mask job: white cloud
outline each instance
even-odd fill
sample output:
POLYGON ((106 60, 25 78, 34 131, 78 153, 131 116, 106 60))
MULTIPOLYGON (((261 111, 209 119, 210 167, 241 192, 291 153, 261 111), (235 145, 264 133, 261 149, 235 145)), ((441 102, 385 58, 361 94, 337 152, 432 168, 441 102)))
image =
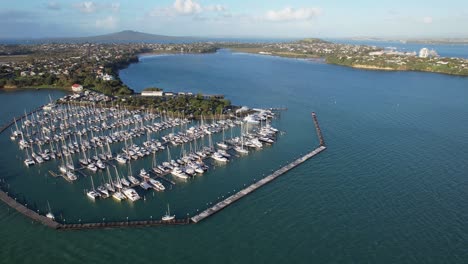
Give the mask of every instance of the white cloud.
POLYGON ((54 1, 50 1, 49 3, 48 1, 47 7, 48 9, 53 10, 59 10, 61 9, 61 5, 58 3, 54 1))
POLYGON ((77 3, 73 6, 82 12, 83 13, 93 13, 97 11, 97 6, 94 2, 88 1, 90 2, 83 2, 77 3))
POLYGON ((95 24, 97 28, 104 29, 113 29, 117 28, 118 22, 119 22, 118 19, 112 16, 108 16, 108 17, 101 19, 96 20, 96 22, 95 24))
POLYGON ((296 9, 289 7, 287 7, 281 10, 271 10, 266 13, 264 17, 265 20, 281 22, 279 21, 291 21, 306 20, 310 20, 318 16, 322 13, 321 9, 317 8, 300 8, 296 9))
POLYGON ((77 3, 73 5, 74 7, 83 13, 88 13, 86 14, 94 13, 100 11, 109 11, 109 10, 116 13, 120 11, 120 3, 100 4, 98 4, 92 1, 87 1, 83 2, 77 3))
POLYGON ((219 5, 214 5, 206 6, 204 9, 204 10, 209 11, 218 12, 222 12, 226 11, 226 7, 218 4, 219 5))
POLYGON ((426 24, 432 24, 433 20, 433 18, 429 16, 425 17, 422 19, 422 21, 425 25, 426 24))
POLYGON ((110 9, 114 12, 119 12, 120 10, 120 3, 113 3, 110 5, 110 9))
POLYGON ((156 8, 152 10, 149 14, 151 16, 162 16, 191 15, 199 18, 201 13, 206 12, 215 12, 219 13, 227 11, 227 7, 220 5, 214 5, 204 6, 196 1, 192 0, 175 0, 172 6, 161 8, 156 8))
POLYGON ((202 12, 202 6, 198 3, 194 1, 190 0, 176 0, 173 5, 175 12, 186 15, 194 14, 202 12))

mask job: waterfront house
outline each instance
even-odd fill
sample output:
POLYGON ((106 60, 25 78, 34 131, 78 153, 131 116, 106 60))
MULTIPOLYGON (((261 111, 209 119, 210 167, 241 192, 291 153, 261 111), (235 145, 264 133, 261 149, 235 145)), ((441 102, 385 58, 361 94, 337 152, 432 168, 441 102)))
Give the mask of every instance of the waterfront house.
POLYGON ((141 92, 141 96, 155 96, 159 97, 163 96, 163 92, 162 90, 160 91, 155 91, 149 90, 147 91, 143 91, 141 92))
POLYGON ((73 84, 71 87, 73 92, 79 93, 83 91, 83 86, 79 84, 73 84))

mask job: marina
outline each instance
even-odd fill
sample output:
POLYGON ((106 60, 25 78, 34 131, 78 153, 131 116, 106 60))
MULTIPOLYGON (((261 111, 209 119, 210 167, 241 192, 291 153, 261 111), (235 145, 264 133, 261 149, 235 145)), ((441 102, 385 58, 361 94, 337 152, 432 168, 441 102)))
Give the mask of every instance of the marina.
MULTIPOLYGON (((32 159, 31 166, 56 159, 60 164, 58 173, 50 169, 47 173, 53 177, 62 177, 67 181, 72 183, 81 178, 88 178, 91 185, 85 192, 86 196, 93 201, 112 197, 118 201, 129 199, 132 203, 142 199, 141 192, 153 189, 158 192, 167 190, 166 186, 176 185, 177 180, 186 180, 197 175, 201 175, 209 168, 205 161, 211 158, 213 163, 226 163, 232 158, 248 154, 250 149, 262 149, 263 145, 273 143, 279 131, 268 124, 268 119, 275 117, 271 110, 261 110, 257 113, 246 116, 243 120, 212 120, 211 124, 205 124, 203 120, 188 128, 189 121, 182 118, 175 119, 148 112, 121 110, 109 110, 120 117, 112 122, 111 118, 103 118, 108 114, 105 109, 72 106, 68 105, 56 106, 51 103, 19 118, 4 126, 3 131, 13 127, 11 139, 18 142, 19 148, 25 151, 27 160, 32 159), (155 122, 156 117, 169 126, 162 125, 162 130, 180 126, 179 132, 166 134, 158 140, 151 137, 152 127, 162 123, 155 122), (93 122, 72 117, 90 115, 100 121, 109 120, 111 133, 106 134, 97 126, 87 125, 93 122), (152 169, 138 168, 139 174, 133 175, 131 162, 146 156, 152 157, 152 169), (156 161, 156 151, 167 150, 167 160, 158 165, 156 161), (171 158, 170 147, 180 147, 180 158, 171 158), (103 169, 101 185, 95 185, 94 173, 103 169), (210 135, 223 132, 221 142, 213 142, 210 135), (146 141, 140 146, 131 141, 135 139, 147 135, 146 141), (128 177, 118 169, 120 163, 128 165, 128 177), (110 143, 120 143, 122 153, 110 147, 110 143), (231 130, 240 125, 240 135, 234 137, 231 130), (197 144, 197 140, 202 141, 204 137, 208 138, 207 145, 197 144), (231 137, 225 138, 225 129, 231 131, 231 137), (44 149, 40 146, 50 145, 50 149, 44 149), (248 126, 257 126, 261 127, 253 130, 248 126), (184 148, 185 143, 189 145, 188 150, 184 148), (107 171, 107 182, 104 178, 107 171), (134 117, 127 120, 128 115, 134 117), (119 130, 113 128, 126 127, 119 130), (171 175, 175 180, 169 179, 171 175), (99 113, 101 117, 95 117, 99 113)), ((2 200, 9 205, 32 219, 52 228, 65 230, 74 229, 87 229, 113 227, 139 226, 177 225, 199 222, 266 184, 324 150, 323 140, 316 116, 312 113, 321 146, 308 154, 274 172, 270 175, 198 214, 190 218, 178 219, 167 214, 161 220, 139 221, 135 220, 122 222, 112 221, 97 223, 61 223, 56 221, 50 209, 47 218, 21 204, 2 191, 2 200)))

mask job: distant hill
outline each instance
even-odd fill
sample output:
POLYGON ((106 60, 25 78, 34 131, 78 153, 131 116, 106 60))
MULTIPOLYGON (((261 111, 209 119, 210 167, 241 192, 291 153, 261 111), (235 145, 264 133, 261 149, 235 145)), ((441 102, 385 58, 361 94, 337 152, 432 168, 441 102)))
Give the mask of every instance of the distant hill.
POLYGON ((315 38, 306 38, 301 40, 300 40, 297 42, 304 43, 310 43, 308 44, 317 43, 331 43, 329 42, 321 39, 315 38))
POLYGON ((139 42, 152 43, 165 42, 163 43, 174 42, 185 42, 197 40, 197 38, 191 37, 187 37, 169 36, 152 34, 129 30, 125 30, 119 32, 108 34, 95 36, 83 37, 54 38, 49 38, 29 40, 28 42, 45 43, 135 43, 139 42))

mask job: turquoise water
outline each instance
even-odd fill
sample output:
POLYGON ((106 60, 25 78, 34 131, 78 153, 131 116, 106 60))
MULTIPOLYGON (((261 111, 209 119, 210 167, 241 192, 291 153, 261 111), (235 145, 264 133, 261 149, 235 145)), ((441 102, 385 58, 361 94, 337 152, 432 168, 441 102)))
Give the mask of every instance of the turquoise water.
MULTIPOLYGON (((316 111, 328 146, 325 152, 211 218, 198 224, 181 227, 103 230, 72 232, 57 232, 41 226, 0 205, 1 237, 0 255, 3 262, 94 262, 98 263, 121 262, 146 263, 150 261, 177 263, 311 263, 464 263, 468 257, 466 251, 468 211, 467 206, 468 170, 468 79, 436 74, 408 72, 385 72, 365 71, 307 61, 242 54, 221 51, 215 54, 201 55, 179 55, 148 57, 120 72, 122 79, 136 91, 152 84, 169 90, 224 94, 237 105, 289 107, 274 124, 286 132, 273 147, 233 161, 228 166, 216 168, 208 174, 186 184, 177 184, 173 190, 148 199, 132 207, 127 204, 89 202, 82 193, 82 188, 90 185, 85 181, 73 185, 45 176, 43 170, 29 173, 16 158, 16 146, 4 136, 0 138, 5 151, 0 155, 2 176, 26 198, 43 208, 46 199, 52 200, 52 207, 71 221, 79 215, 84 219, 116 218, 132 213, 131 217, 142 218, 159 214, 168 201, 178 215, 192 213, 224 193, 229 192, 296 157, 318 144, 309 112, 316 111), (24 180, 34 182, 34 188, 25 185, 24 180)), ((37 105, 46 100, 48 92, 29 91, 16 94, 0 94, 3 122, 12 114, 23 112, 24 105, 37 105)))

